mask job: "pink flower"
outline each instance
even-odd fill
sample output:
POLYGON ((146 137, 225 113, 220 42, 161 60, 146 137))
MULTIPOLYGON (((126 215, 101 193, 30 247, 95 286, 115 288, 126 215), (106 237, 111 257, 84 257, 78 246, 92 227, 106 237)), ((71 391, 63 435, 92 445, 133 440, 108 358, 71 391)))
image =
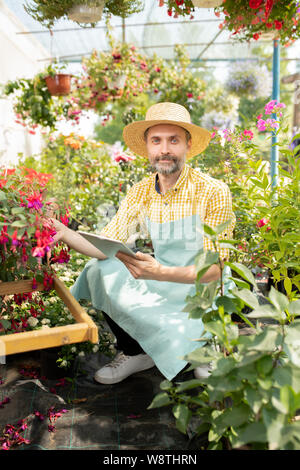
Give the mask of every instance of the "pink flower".
POLYGON ((259 131, 265 131, 266 129, 266 121, 262 119, 259 119, 257 122, 257 126, 259 131))
POLYGON ((115 157, 114 158, 115 161, 119 163, 120 162, 127 162, 133 160, 133 158, 131 156, 124 154, 120 155, 118 155, 115 157))
POLYGON ((226 141, 228 141, 228 142, 232 140, 230 139, 232 139, 230 130, 226 129, 223 130, 223 135, 226 141))
POLYGON ((252 140, 254 136, 253 132, 249 130, 244 130, 243 135, 244 133, 244 136, 248 138, 250 140, 252 140))
POLYGON ((279 126, 279 124, 275 121, 277 120, 273 119, 270 118, 266 120, 266 123, 273 128, 278 128, 279 126))
POLYGON ((272 100, 266 104, 265 107, 265 113, 266 115, 274 113, 276 113, 279 109, 284 108, 287 106, 283 103, 281 103, 276 100, 272 100))

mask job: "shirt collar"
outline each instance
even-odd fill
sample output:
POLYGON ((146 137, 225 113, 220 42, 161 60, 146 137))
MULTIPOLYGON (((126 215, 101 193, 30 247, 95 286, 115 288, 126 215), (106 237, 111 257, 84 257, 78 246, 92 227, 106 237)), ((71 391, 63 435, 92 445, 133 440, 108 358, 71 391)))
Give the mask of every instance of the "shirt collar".
MULTIPOLYGON (((188 175, 190 167, 186 164, 185 164, 177 181, 176 180, 176 184, 171 188, 172 191, 176 191, 177 192, 179 190, 183 183, 186 179, 188 175)), ((159 176, 157 172, 155 175, 155 183, 154 188, 155 186, 155 190, 158 194, 162 194, 160 193, 159 184, 159 176)))

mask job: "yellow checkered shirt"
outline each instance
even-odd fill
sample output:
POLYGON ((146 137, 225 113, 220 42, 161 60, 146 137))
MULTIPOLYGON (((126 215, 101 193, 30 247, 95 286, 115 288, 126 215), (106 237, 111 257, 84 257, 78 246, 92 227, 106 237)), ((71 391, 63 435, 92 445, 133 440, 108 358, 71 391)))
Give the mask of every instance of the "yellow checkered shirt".
MULTIPOLYGON (((163 195, 157 191, 157 173, 145 178, 131 187, 126 196, 122 201, 118 210, 111 220, 101 231, 101 235, 119 240, 126 243, 129 237, 139 232, 142 238, 149 238, 145 222, 145 215, 153 222, 162 223, 169 222, 193 215, 199 214, 201 221, 213 228, 231 218, 231 223, 224 232, 220 234, 219 239, 232 239, 235 222, 235 216, 232 209, 231 193, 227 185, 223 182, 192 168, 185 164, 176 184, 163 195)), ((213 242, 204 235, 203 244, 204 250, 214 251, 213 242)), ((217 247, 222 259, 228 259, 230 250, 217 247)))

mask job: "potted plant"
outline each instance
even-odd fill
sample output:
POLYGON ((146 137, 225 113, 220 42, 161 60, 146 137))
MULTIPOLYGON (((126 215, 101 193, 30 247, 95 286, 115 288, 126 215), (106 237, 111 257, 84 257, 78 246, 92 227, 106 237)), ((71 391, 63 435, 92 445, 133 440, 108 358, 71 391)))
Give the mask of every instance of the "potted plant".
POLYGON ((271 95, 272 85, 271 75, 266 66, 263 66, 247 62, 233 64, 225 84, 225 88, 228 92, 241 97, 251 97, 249 98, 268 97, 271 95))
POLYGON ((169 0, 166 2, 164 0, 159 0, 159 7, 164 7, 165 3, 166 3, 167 7, 167 12, 169 16, 174 16, 172 17, 176 18, 180 16, 190 16, 191 20, 193 17, 192 13, 194 10, 194 4, 192 0, 169 0))
POLYGON ((52 130, 54 129, 58 120, 62 117, 68 119, 74 119, 77 115, 72 113, 74 110, 74 103, 69 102, 64 99, 63 95, 70 92, 71 79, 72 75, 63 73, 62 72, 66 65, 61 65, 54 62, 41 72, 37 74, 32 78, 22 78, 15 80, 9 81, 3 86, 2 97, 13 97, 13 106, 16 116, 16 122, 28 128, 30 133, 35 134, 37 126, 46 127, 52 130))
POLYGON ((216 7, 221 5, 223 1, 224 0, 192 0, 193 3, 195 7, 202 8, 216 8, 216 7))
POLYGON ((78 23, 87 23, 94 24, 101 20, 104 6, 106 0, 96 0, 88 3, 81 2, 81 4, 76 4, 69 10, 68 15, 69 19, 78 23))
POLYGON ((58 64, 54 62, 49 65, 44 73, 46 77, 44 77, 47 87, 49 91, 52 96, 61 96, 68 95, 71 90, 71 81, 72 75, 67 73, 62 73, 66 66, 66 64, 58 64))
POLYGON ((299 38, 300 34, 299 22, 300 16, 298 2, 294 0, 288 2, 284 2, 277 0, 225 0, 222 4, 214 10, 218 17, 222 13, 226 16, 221 26, 231 31, 233 36, 242 41, 257 40, 261 38, 263 33, 273 33, 275 38, 279 38, 282 44, 287 44, 299 38))
POLYGON ((36 20, 48 28, 52 28, 55 22, 61 18, 68 17, 79 24, 84 23, 82 24, 90 23, 93 27, 101 18, 103 9, 104 14, 108 15, 112 14, 117 16, 126 17, 134 13, 141 11, 143 7, 141 0, 83 0, 50 0, 45 2, 44 0, 28 0, 24 7, 28 14, 32 16, 36 20))

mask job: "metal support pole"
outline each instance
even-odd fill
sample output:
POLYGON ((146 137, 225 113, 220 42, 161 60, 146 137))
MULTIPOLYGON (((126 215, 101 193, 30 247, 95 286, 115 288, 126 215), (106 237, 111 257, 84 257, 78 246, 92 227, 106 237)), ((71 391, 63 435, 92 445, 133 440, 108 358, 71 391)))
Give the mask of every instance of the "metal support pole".
MULTIPOLYGON (((280 94, 280 45, 279 40, 275 39, 273 45, 274 43, 273 52, 273 82, 272 99, 279 102, 280 94)), ((271 157, 270 164, 270 168, 271 184, 273 189, 277 187, 278 169, 278 146, 273 144, 276 144, 278 140, 276 135, 273 132, 272 139, 271 157)), ((273 118, 276 118, 276 115, 274 113, 273 118)))
POLYGON ((122 18, 122 43, 125 43, 126 39, 126 31, 125 18, 122 18))

